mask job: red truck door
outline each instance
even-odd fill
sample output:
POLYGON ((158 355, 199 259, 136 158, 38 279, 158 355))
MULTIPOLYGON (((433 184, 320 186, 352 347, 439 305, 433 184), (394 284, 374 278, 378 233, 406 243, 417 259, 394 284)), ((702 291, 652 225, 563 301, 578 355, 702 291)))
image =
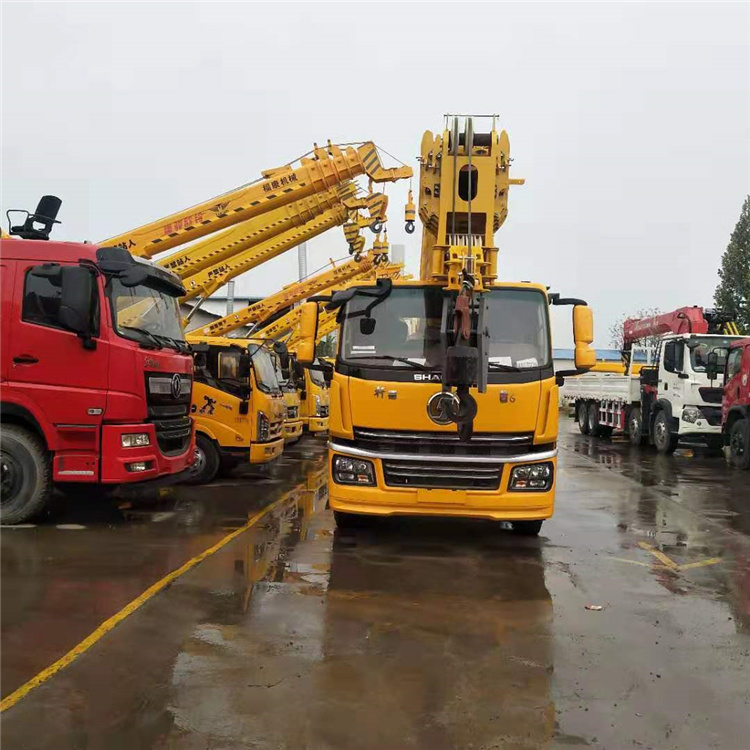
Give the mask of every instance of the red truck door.
MULTIPOLYGON (((11 334, 8 349, 8 386, 36 404, 51 424, 64 427, 97 426, 101 423, 106 405, 108 378, 109 345, 106 338, 94 338, 96 349, 84 349, 81 340, 76 334, 61 328, 57 318, 60 301, 60 291, 46 278, 27 273, 37 264, 33 262, 20 263, 16 263, 15 292, 10 310, 11 320, 4 322, 11 334)), ((101 288, 97 282, 95 286, 100 319, 107 311, 101 310, 101 288)), ((90 449, 92 440, 84 440, 90 449)), ((98 429, 95 442, 98 448, 98 429)))

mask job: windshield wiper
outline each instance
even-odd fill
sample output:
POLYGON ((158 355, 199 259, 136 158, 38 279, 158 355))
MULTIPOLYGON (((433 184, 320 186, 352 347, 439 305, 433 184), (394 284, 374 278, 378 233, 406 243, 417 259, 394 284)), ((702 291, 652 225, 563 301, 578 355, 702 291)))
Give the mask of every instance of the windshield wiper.
POLYGON ((188 353, 189 351, 188 346, 186 342, 182 342, 172 337, 162 334, 153 334, 156 338, 166 340, 169 346, 174 348, 177 351, 181 353, 188 353))
POLYGON ((120 328, 125 329, 132 330, 145 336, 153 342, 156 348, 160 350, 164 348, 162 344, 159 340, 154 334, 149 331, 145 329, 133 326, 121 325, 120 328))
POLYGON ((501 372, 520 372, 522 369, 515 366, 494 362, 488 362, 489 369, 501 372))
POLYGON ((391 355, 382 354, 380 355, 362 355, 348 358, 353 360, 360 359, 384 360, 400 362, 410 365, 413 369, 418 369, 422 371, 432 371, 435 369, 426 365, 409 359, 404 357, 400 357, 391 355))

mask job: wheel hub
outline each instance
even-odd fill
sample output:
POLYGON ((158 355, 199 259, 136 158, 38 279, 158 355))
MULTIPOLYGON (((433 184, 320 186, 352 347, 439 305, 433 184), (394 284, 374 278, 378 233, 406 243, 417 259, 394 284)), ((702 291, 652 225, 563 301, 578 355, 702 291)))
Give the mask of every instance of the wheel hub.
POLYGON ((735 432, 732 436, 730 445, 731 451, 735 456, 740 457, 744 456, 745 450, 744 441, 741 434, 735 432))
POLYGON ((21 485, 21 468, 19 464, 13 456, 3 450, 0 454, 0 490, 1 494, 0 501, 0 505, 6 505, 12 502, 18 493, 21 485))

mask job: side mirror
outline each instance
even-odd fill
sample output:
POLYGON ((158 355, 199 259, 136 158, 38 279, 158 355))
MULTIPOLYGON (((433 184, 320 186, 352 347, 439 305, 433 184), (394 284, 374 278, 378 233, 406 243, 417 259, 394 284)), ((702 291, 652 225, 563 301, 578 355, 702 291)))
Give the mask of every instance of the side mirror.
POLYGON ((249 354, 244 354, 244 353, 240 355, 238 367, 238 378, 245 380, 249 379, 251 372, 251 358, 249 354))
POLYGON ((708 354, 706 369, 707 377, 709 381, 713 381, 717 379, 719 370, 718 361, 718 352, 713 351, 708 354))
POLYGON ((596 363, 596 351, 590 346, 594 339, 593 324, 593 313, 590 307, 583 305, 575 305, 573 309, 573 334, 575 345, 574 362, 577 370, 590 370, 596 363))
POLYGON ((60 268, 61 278, 61 302, 58 315, 59 322, 66 328, 76 333, 84 339, 84 345, 93 332, 92 305, 92 298, 94 290, 95 278, 92 272, 83 266, 64 266, 60 268))
POLYGON ((302 305, 301 310, 299 324, 299 343, 297 347, 296 354, 297 360, 302 364, 311 364, 315 358, 315 349, 317 337, 318 321, 318 307, 316 302, 307 302, 302 305))

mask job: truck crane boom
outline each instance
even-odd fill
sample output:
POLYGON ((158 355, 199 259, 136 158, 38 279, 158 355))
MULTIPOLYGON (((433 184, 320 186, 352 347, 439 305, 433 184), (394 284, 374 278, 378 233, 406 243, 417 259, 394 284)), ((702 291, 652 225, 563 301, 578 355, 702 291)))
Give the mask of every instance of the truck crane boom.
POLYGON ((623 328, 623 342, 626 350, 632 347, 633 343, 648 337, 659 336, 667 334, 706 334, 723 333, 727 335, 738 335, 739 331, 736 324, 732 320, 730 315, 714 310, 709 310, 696 306, 678 308, 670 312, 639 319, 626 319, 623 328))
POLYGON ((338 186, 310 196, 220 231, 156 261, 158 265, 171 270, 183 279, 226 260, 250 248, 274 238, 290 229, 299 228, 326 211, 334 208, 356 195, 357 186, 348 180, 338 186))
POLYGON ((184 279, 186 294, 182 302, 198 297, 207 298, 230 280, 250 270, 296 246, 344 223, 350 214, 343 204, 340 203, 325 211, 300 227, 293 227, 269 240, 253 246, 224 261, 204 269, 184 279))
MULTIPOLYGON (((326 292, 333 293, 357 284, 368 283, 377 278, 398 278, 403 268, 403 264, 390 263, 367 269, 345 281, 329 288, 319 289, 316 293, 326 292)), ((259 338, 278 339, 290 332, 293 338, 301 316, 302 308, 297 306, 284 315, 260 330, 254 331, 253 335, 259 338)), ((321 323, 329 314, 321 311, 318 318, 321 323)))
POLYGON ((303 156, 296 167, 294 163, 263 172, 260 179, 188 208, 103 241, 99 245, 124 247, 133 255, 147 258, 219 230, 339 185, 364 174, 375 183, 411 178, 411 167, 386 168, 381 164, 376 145, 371 142, 365 142, 355 148, 350 146, 343 148, 330 143, 324 148, 315 146, 311 156, 303 156))
POLYGON ((259 324, 285 308, 330 287, 343 282, 372 268, 374 261, 368 257, 360 261, 351 260, 302 281, 288 285, 275 294, 213 322, 199 330, 192 332, 193 335, 213 336, 226 336, 229 332, 248 325, 259 324))

